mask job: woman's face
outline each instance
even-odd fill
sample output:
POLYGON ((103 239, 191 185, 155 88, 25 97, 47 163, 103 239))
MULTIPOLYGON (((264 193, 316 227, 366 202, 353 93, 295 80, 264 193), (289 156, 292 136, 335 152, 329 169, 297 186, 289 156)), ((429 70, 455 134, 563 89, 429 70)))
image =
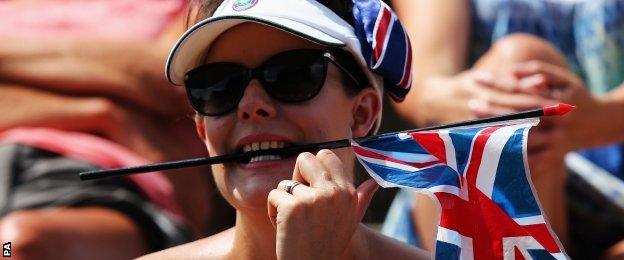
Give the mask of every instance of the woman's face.
MULTIPOLYGON (((283 103, 272 98, 267 94, 257 79, 253 79, 248 85, 240 102, 234 111, 218 117, 198 117, 196 122, 198 131, 204 141, 210 155, 214 156, 241 152, 245 149, 288 146, 355 137, 366 135, 371 128, 380 108, 380 96, 371 88, 367 88, 355 96, 348 96, 343 88, 339 69, 329 62, 326 80, 319 94, 310 100, 298 103, 283 103)), ((286 158, 258 158, 249 163, 230 163, 215 165, 212 168, 217 186, 226 199, 239 210, 252 208, 266 212, 266 199, 269 191, 277 187, 280 180, 292 178, 296 155, 286 158)), ((255 68, 274 55, 288 50, 310 48, 323 49, 319 45, 276 29, 253 23, 244 23, 225 32, 213 43, 207 54, 206 62, 234 62, 249 68, 255 68)), ((333 151, 345 162, 345 169, 352 172, 354 162, 352 152, 348 149, 338 149, 333 151)))

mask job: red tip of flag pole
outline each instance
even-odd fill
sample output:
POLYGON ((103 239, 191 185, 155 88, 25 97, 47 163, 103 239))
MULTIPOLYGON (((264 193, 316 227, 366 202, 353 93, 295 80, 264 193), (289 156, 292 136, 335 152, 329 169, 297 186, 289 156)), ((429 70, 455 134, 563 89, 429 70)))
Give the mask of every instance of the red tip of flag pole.
POLYGON ((564 115, 573 110, 577 107, 576 106, 564 103, 560 103, 555 105, 549 106, 543 108, 544 114, 544 116, 559 116, 564 115))

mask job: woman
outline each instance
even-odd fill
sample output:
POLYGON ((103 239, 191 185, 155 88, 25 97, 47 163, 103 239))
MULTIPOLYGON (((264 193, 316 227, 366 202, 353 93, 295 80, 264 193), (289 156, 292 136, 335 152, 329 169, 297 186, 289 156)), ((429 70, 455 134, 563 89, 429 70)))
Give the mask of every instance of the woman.
MULTIPOLYGON (((211 18, 198 23, 185 34, 174 48, 167 64, 168 77, 174 83, 184 83, 190 100, 198 114, 196 121, 197 131, 212 156, 364 136, 376 130, 381 110, 381 77, 362 67, 364 62, 354 30, 339 14, 348 19, 351 15, 346 1, 293 0, 286 2, 279 0, 241 1, 229 0, 222 3, 211 18)), ((322 150, 316 154, 306 153, 285 157, 274 155, 259 156, 243 162, 219 164, 212 167, 217 187, 226 199, 237 211, 236 225, 232 228, 208 238, 147 256, 161 258, 196 257, 246 259, 295 259, 380 258, 391 254, 400 258, 425 258, 421 252, 367 228, 360 222, 378 185, 370 179, 356 188, 353 184, 354 154, 346 148, 334 151, 322 150)), ((215 1, 204 2, 204 8, 216 5, 215 1)), ((198 13, 213 13, 211 9, 203 9, 198 13)))

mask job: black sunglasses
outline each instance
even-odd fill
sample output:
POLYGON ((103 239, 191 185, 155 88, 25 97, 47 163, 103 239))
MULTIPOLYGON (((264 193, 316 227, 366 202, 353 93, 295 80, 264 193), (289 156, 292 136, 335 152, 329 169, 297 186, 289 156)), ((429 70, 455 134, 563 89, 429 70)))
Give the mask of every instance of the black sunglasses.
POLYGON ((235 109, 240 101, 249 82, 254 78, 258 79, 265 90, 271 97, 282 102, 291 103, 306 101, 316 96, 320 91, 325 81, 329 61, 333 63, 351 79, 360 89, 368 86, 366 77, 350 53, 339 49, 330 50, 306 49, 298 49, 280 53, 273 56, 256 68, 247 68, 239 64, 228 62, 220 62, 204 64, 188 72, 185 79, 185 85, 192 107, 199 113, 206 116, 219 116, 227 113, 235 109), (346 68, 359 68, 348 70, 346 68))

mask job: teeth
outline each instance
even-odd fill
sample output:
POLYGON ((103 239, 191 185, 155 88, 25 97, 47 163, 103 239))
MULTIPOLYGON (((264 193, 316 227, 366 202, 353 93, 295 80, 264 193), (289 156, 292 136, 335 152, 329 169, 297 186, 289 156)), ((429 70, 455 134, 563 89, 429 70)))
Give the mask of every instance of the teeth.
POLYGON ((255 151, 262 150, 266 150, 272 148, 281 148, 285 147, 285 143, 280 141, 265 141, 261 142, 254 142, 243 146, 243 152, 255 151))
POLYGON ((260 161, 264 161, 279 160, 281 159, 281 157, 277 155, 264 155, 262 156, 258 156, 251 158, 250 163, 252 163, 260 161))

